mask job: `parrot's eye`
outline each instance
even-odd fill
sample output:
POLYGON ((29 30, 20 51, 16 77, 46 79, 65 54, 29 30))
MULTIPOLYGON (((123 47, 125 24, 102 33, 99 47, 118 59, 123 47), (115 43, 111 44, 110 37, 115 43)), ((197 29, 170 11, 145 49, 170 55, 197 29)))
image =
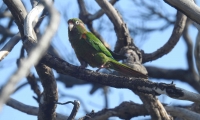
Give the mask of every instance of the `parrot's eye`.
POLYGON ((79 25, 79 21, 74 22, 77 24, 75 25, 79 25))

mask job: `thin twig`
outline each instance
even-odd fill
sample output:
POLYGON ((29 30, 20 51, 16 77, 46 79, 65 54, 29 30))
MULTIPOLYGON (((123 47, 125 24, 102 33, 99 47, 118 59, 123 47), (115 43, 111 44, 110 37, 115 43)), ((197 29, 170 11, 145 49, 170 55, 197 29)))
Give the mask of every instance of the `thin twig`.
POLYGON ((80 107, 80 102, 76 100, 73 101, 75 102, 69 101, 64 103, 56 102, 56 104, 65 105, 65 104, 69 104, 70 103, 74 105, 73 109, 70 115, 67 120, 74 120, 77 113, 80 107))

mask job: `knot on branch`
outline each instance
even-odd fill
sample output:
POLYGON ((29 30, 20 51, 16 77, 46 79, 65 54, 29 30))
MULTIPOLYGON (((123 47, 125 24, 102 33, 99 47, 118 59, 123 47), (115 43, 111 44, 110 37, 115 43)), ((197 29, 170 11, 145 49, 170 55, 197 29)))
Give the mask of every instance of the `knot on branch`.
POLYGON ((147 71, 145 67, 141 64, 142 60, 142 55, 138 49, 137 49, 133 46, 127 46, 123 47, 120 51, 120 54, 123 55, 124 55, 128 58, 124 60, 123 59, 123 63, 129 66, 135 70, 140 72, 144 74, 147 74, 147 71))

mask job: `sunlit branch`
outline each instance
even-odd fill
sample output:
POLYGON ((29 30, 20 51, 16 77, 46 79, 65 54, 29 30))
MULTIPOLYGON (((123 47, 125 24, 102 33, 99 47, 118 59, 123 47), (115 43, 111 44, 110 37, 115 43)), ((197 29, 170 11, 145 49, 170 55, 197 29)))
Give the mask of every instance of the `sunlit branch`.
MULTIPOLYGON (((37 46, 31 51, 29 56, 28 58, 24 60, 24 62, 20 67, 8 81, 4 86, 1 92, 0 97, 0 108, 2 108, 2 105, 6 102, 10 95, 14 90, 17 83, 24 77, 28 74, 30 68, 37 63, 40 58, 41 60, 42 55, 44 54, 48 47, 52 38, 58 27, 59 21, 59 15, 57 11, 54 10, 56 9, 51 9, 50 12, 51 13, 49 25, 46 30, 42 37, 41 37, 37 46)), ((34 38, 33 36, 30 37, 34 38)))
POLYGON ((186 20, 187 17, 183 14, 181 12, 177 12, 177 19, 175 24, 174 27, 173 31, 169 39, 165 45, 164 45, 160 48, 154 52, 152 53, 143 53, 143 63, 155 60, 165 55, 171 51, 177 43, 179 40, 181 36, 185 26, 186 20))
POLYGON ((200 10, 199 6, 196 5, 194 1, 195 0, 162 0, 164 1, 170 5, 183 13, 191 19, 199 24, 200 24, 200 10))
POLYGON ((10 39, 8 43, 6 43, 6 44, 0 51, 0 61, 4 59, 10 52, 13 48, 19 41, 21 38, 20 33, 18 33, 10 39))

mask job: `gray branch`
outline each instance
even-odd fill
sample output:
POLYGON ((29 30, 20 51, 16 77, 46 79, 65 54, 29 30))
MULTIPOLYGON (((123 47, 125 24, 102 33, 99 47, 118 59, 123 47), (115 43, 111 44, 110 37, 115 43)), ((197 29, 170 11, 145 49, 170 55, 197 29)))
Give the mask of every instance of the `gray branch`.
MULTIPOLYGON (((16 84, 24 77, 28 74, 29 70, 33 65, 37 64, 37 62, 41 59, 43 54, 44 54, 48 47, 52 38, 58 27, 60 16, 59 18, 59 13, 54 9, 49 9, 49 7, 48 8, 48 9, 50 13, 50 21, 48 26, 44 34, 40 39, 38 44, 30 53, 28 58, 24 60, 23 64, 21 64, 21 65, 17 71, 12 75, 3 87, 3 88, 0 95, 0 109, 1 109, 3 105, 8 99, 10 95, 14 92, 16 84)), ((51 3, 47 2, 44 0, 45 3, 48 3, 44 5, 49 6, 50 6, 51 3)), ((35 37, 30 36, 33 38, 35 37)))
POLYGON ((6 43, 6 44, 0 51, 0 61, 4 59, 10 52, 13 48, 19 41, 21 38, 20 33, 18 33, 10 39, 8 43, 6 43))
POLYGON ((80 69, 80 68, 70 64, 63 60, 59 58, 54 57, 48 54, 46 54, 41 61, 43 63, 49 66, 54 69, 59 73, 72 76, 85 81, 97 83, 104 85, 113 87, 118 88, 124 88, 139 92, 156 95, 157 94, 165 94, 172 98, 183 100, 189 100, 191 101, 200 103, 200 94, 195 93, 182 89, 175 87, 175 85, 173 84, 158 83, 149 81, 146 79, 129 77, 117 76, 108 74, 98 73, 90 70, 84 69, 80 69))
POLYGON ((165 45, 164 45, 160 48, 154 52, 152 53, 143 53, 143 63, 155 60, 170 52, 172 50, 179 40, 182 34, 185 27, 185 25, 187 17, 183 14, 181 12, 177 12, 177 19, 175 24, 174 27, 173 31, 169 39, 165 45))
MULTIPOLYGON (((9 99, 6 103, 7 105, 15 109, 27 114, 37 116, 38 114, 39 108, 37 107, 32 106, 24 104, 14 99, 10 98, 9 99)), ((68 117, 58 113, 56 113, 56 120, 66 120, 68 117)))
POLYGON ((197 6, 194 2, 194 0, 163 0, 170 5, 183 13, 188 17, 191 18, 191 19, 199 24, 200 24, 200 10, 199 6, 197 6))

